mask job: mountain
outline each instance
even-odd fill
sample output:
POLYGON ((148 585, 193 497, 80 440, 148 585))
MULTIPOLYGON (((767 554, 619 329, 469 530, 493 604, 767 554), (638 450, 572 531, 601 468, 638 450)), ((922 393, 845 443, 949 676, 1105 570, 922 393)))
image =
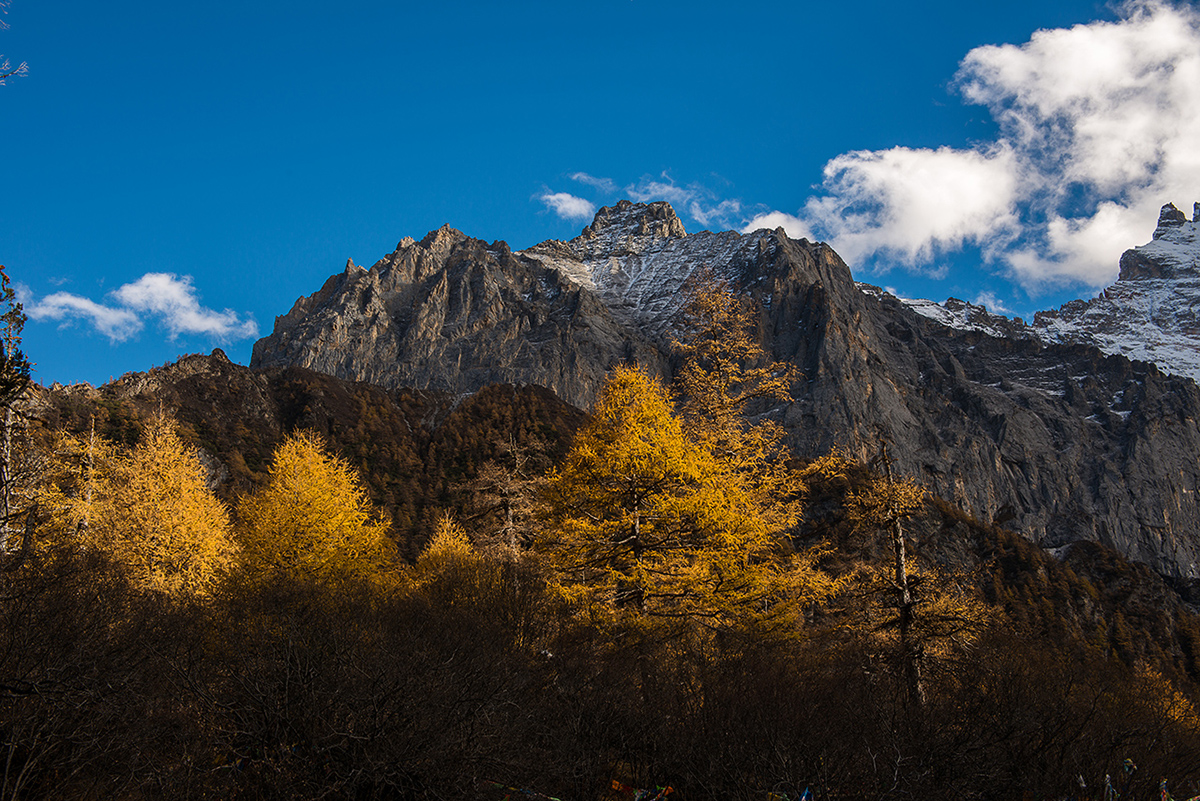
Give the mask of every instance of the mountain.
POLYGON ((1174 579, 1200 578, 1200 466, 1200 392, 1191 380, 1164 375, 1152 364, 1109 355, 1089 345, 1048 343, 1022 332, 949 327, 926 317, 892 296, 861 292, 841 258, 826 245, 791 239, 782 231, 686 233, 669 205, 622 202, 599 211, 594 221, 570 242, 548 241, 518 253, 444 227, 418 242, 408 239, 367 271, 351 264, 314 295, 301 299, 254 348, 253 367, 294 365, 387 387, 410 386, 467 395, 493 382, 537 384, 582 409, 591 404, 609 366, 633 360, 669 378, 671 322, 690 276, 704 273, 725 279, 758 304, 760 337, 775 358, 793 363, 801 374, 792 387, 794 402, 764 412, 782 421, 799 456, 815 456, 837 446, 870 457, 888 440, 898 468, 980 519, 1002 523, 1047 548, 1082 540, 1100 541, 1174 579))
POLYGON ((1152 241, 1122 254, 1118 280, 1094 299, 1072 301, 1056 310, 1036 313, 1032 328, 1046 342, 1091 344, 1104 351, 1154 363, 1167 372, 1200 381, 1200 245, 1197 241, 1197 226, 1200 222, 1200 203, 1196 203, 1191 221, 1171 203, 1163 206, 1152 241))
MULTIPOLYGON (((537 254, 513 253, 503 241, 488 245, 446 226, 418 241, 407 238, 368 271, 348 262, 344 272, 329 279, 318 293, 298 300, 289 314, 276 319, 273 333, 254 345, 251 367, 298 365, 342 378, 374 383, 389 388, 405 386, 465 394, 495 383, 535 384, 547 387, 577 406, 588 406, 612 365, 631 358, 660 371, 666 369, 661 350, 601 298, 581 262, 570 262, 576 273, 543 262, 568 262, 556 253, 568 246, 550 242, 537 254)), ((621 239, 617 247, 633 248, 662 239, 672 231, 607 231, 599 217, 592 231, 579 239, 621 239)))
POLYGON ((1015 339, 1041 339, 1033 329, 1020 318, 1011 318, 991 312, 985 306, 972 303, 953 297, 941 302, 924 299, 898 298, 880 287, 863 282, 857 282, 856 286, 864 293, 880 300, 886 297, 894 298, 913 311, 942 325, 960 331, 977 331, 995 337, 1003 337, 1015 339))
MULTIPOLYGON (((1119 279, 1093 299, 1071 301, 1057 309, 1037 312, 1032 324, 988 312, 986 308, 951 297, 945 303, 905 299, 904 303, 915 311, 945 325, 962 330, 976 330, 996 336, 1035 338, 1044 343, 1092 345, 1104 352, 1155 364, 1164 372, 1200 381, 1200 242, 1196 242, 1200 222, 1200 203, 1195 203, 1192 221, 1172 204, 1164 205, 1151 242, 1126 251, 1121 257, 1119 279)), ((883 291, 865 284, 859 288, 877 296, 883 291)))

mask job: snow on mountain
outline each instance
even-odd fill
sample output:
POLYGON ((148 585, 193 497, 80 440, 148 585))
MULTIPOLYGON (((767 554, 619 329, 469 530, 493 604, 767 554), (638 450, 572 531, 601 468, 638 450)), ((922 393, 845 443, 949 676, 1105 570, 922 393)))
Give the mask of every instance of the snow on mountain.
MULTIPOLYGON (((968 330, 979 331, 994 337, 1031 338, 1035 336, 1031 328, 1020 318, 1010 318, 988 311, 986 307, 952 297, 941 303, 925 299, 896 298, 903 304, 919 314, 955 330, 968 330)), ((891 294, 879 287, 856 281, 856 286, 864 293, 877 298, 891 294)))
POLYGON ((683 287, 695 277, 708 275, 720 279, 735 279, 738 264, 742 264, 761 247, 770 247, 765 237, 727 232, 702 232, 688 236, 669 203, 635 204, 625 200, 599 211, 593 223, 577 237, 567 242, 548 240, 520 253, 556 270, 576 284, 596 292, 615 317, 654 335, 663 335, 684 300, 683 287))
MULTIPOLYGON (((899 299, 910 309, 953 329, 977 330, 990 335, 1038 339, 1044 343, 1088 344, 1104 352, 1155 364, 1164 372, 1200 381, 1200 221, 1200 203, 1196 203, 1191 221, 1171 203, 1164 206, 1151 242, 1125 252, 1121 258, 1119 279, 1094 299, 1071 301, 1057 309, 1036 313, 1032 325, 988 312, 985 308, 950 297, 944 304, 920 299, 899 299)), ((867 285, 859 285, 864 292, 878 296, 883 290, 867 285)))
POLYGON ((1197 226, 1200 222, 1200 204, 1195 204, 1192 221, 1170 203, 1163 207, 1152 241, 1122 254, 1119 279, 1097 297, 1087 301, 1073 301, 1056 310, 1037 313, 1033 325, 1042 339, 1049 342, 1092 344, 1104 351, 1155 363, 1165 372, 1200 380, 1200 246, 1197 242, 1197 226))

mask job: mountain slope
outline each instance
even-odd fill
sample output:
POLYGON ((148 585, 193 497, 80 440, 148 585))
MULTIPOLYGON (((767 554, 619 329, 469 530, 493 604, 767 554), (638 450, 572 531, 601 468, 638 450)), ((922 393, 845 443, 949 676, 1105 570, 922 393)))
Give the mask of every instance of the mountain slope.
POLYGON ((359 470, 373 502, 380 508, 406 558, 414 559, 433 531, 443 509, 461 507, 481 467, 490 461, 510 468, 518 457, 529 474, 540 474, 563 456, 585 416, 543 388, 494 385, 466 399, 413 390, 388 390, 369 384, 345 381, 298 367, 254 370, 232 363, 219 349, 210 355, 192 355, 146 373, 131 373, 98 389, 85 384, 34 390, 34 418, 50 430, 63 429, 85 437, 94 423, 96 434, 129 445, 139 438, 144 421, 165 406, 179 422, 181 436, 199 450, 218 495, 232 506, 266 481, 273 453, 285 436, 297 428, 318 432, 334 451, 359 470))
POLYGON ((701 272, 723 277, 758 303, 760 334, 775 357, 792 362, 803 375, 792 387, 795 402, 767 412, 781 418, 799 455, 816 455, 838 445, 869 456, 885 438, 892 443, 898 468, 983 520, 998 520, 1047 547, 1084 539, 1102 542, 1168 576, 1200 577, 1200 506, 1197 502, 1200 396, 1194 383, 1083 345, 1046 345, 1033 338, 997 337, 937 324, 890 297, 872 297, 858 290, 845 263, 828 247, 769 231, 685 234, 669 205, 625 203, 601 210, 579 237, 512 253, 502 242, 489 245, 446 228, 401 247, 367 271, 352 266, 296 305, 254 349, 254 366, 294 364, 356 380, 469 393, 495 381, 536 383, 579 407, 589 406, 608 366, 634 360, 665 376, 670 373, 669 325, 689 276, 701 272))

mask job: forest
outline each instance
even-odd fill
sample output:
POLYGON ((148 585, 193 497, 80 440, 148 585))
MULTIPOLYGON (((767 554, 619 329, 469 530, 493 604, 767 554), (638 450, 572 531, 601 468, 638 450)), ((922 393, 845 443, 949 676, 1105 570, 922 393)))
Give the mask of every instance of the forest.
POLYGON ((694 293, 671 386, 633 365, 615 368, 586 416, 537 388, 493 387, 465 400, 351 384, 295 369, 257 376, 213 357, 195 357, 86 393, 34 388, 18 342, 22 320, 5 278, 2 495, 0 670, 1 798, 651 799, 1187 798, 1200 794, 1200 621, 1182 589, 1095 543, 1077 543, 1054 556, 999 526, 978 521, 892 470, 887 444, 795 460, 768 410, 785 396, 792 376, 758 347, 750 308, 722 286, 694 293))

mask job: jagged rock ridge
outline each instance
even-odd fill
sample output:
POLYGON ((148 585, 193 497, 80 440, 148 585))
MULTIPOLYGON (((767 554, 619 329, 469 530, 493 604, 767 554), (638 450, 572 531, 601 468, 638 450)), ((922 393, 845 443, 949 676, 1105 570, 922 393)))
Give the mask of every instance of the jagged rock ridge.
POLYGON ((1200 203, 1196 203, 1191 221, 1171 204, 1164 205, 1151 243, 1127 251, 1121 256, 1119 279, 1096 298, 1071 302, 1054 311, 1040 312, 1034 316, 1033 328, 1044 341, 1091 344, 1108 353, 1119 353, 1133 359, 1153 362, 1167 372, 1200 380, 1200 246, 1197 242, 1197 226, 1200 222, 1200 203))
POLYGON ((288 314, 276 319, 274 332, 254 345, 251 366, 298 365, 340 377, 379 384, 468 393, 493 383, 531 383, 548 387, 581 408, 590 404, 610 366, 632 360, 665 375, 670 322, 683 299, 680 287, 697 271, 732 278, 737 266, 753 256, 760 239, 730 232, 687 235, 669 203, 635 204, 625 201, 599 211, 593 223, 569 243, 551 240, 514 254, 504 242, 485 244, 446 226, 418 241, 407 238, 367 271, 348 262, 345 272, 331 277, 317 294, 299 299, 288 314))
POLYGON ((637 329, 621 324, 595 293, 538 259, 513 253, 503 241, 488 245, 445 226, 417 242, 406 237, 393 252, 367 270, 350 263, 312 296, 299 299, 288 314, 276 319, 274 332, 254 345, 252 367, 298 365, 346 379, 365 381, 391 388, 405 386, 467 394, 493 383, 536 384, 549 387, 565 398, 593 397, 609 366, 626 357, 657 366, 661 354, 637 329))
MULTIPOLYGON (((1069 301, 1058 309, 1036 312, 1032 324, 988 312, 986 308, 950 297, 944 304, 920 299, 904 299, 904 303, 917 312, 954 329, 977 330, 997 336, 1034 337, 1045 343, 1093 345, 1105 353, 1122 355, 1134 360, 1154 362, 1162 371, 1200 381, 1200 245, 1197 241, 1200 205, 1196 203, 1191 221, 1171 203, 1163 206, 1151 243, 1125 251, 1121 258, 1118 280, 1093 299, 1069 301)), ((882 290, 861 284, 865 292, 876 294, 882 290)))
POLYGON ((1099 540, 1169 576, 1200 577, 1200 507, 1197 503, 1200 397, 1194 382, 1164 376, 1154 367, 1080 345, 1046 345, 1038 340, 950 328, 918 314, 893 297, 860 292, 843 261, 828 246, 789 239, 783 231, 685 234, 668 205, 623 203, 602 210, 578 238, 513 253, 502 243, 487 245, 445 228, 416 243, 409 239, 368 271, 353 266, 277 321, 274 334, 256 344, 253 365, 296 364, 357 380, 470 392, 493 380, 547 385, 576 406, 587 407, 610 364, 634 359, 665 375, 669 370, 669 322, 687 278, 700 270, 726 278, 759 303, 761 336, 776 358, 792 361, 804 376, 793 385, 794 402, 777 410, 799 455, 817 455, 836 445, 873 454, 882 438, 892 442, 898 468, 984 520, 996 519, 1049 548, 1080 540, 1099 540))

